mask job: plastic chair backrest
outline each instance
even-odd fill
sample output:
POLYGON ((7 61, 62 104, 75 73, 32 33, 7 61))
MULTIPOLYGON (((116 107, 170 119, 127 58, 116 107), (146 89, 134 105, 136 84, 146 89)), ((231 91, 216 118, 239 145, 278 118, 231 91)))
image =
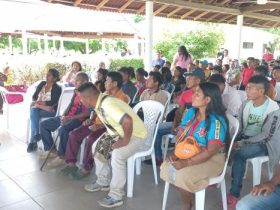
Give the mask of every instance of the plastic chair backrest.
POLYGON ((6 96, 7 90, 3 87, 0 86, 0 97, 2 97, 3 101, 3 103, 7 103, 7 99, 6 96))
POLYGON ((238 119, 237 119, 230 114, 227 113, 226 115, 229 123, 229 132, 231 140, 231 141, 229 149, 225 163, 225 165, 223 171, 221 175, 222 176, 224 177, 225 175, 228 162, 232 148, 234 141, 238 133, 239 127, 239 123, 238 119))
POLYGON ((145 144, 147 146, 152 146, 154 143, 159 124, 162 120, 164 112, 164 106, 160 103, 156 101, 150 100, 146 100, 138 103, 133 109, 136 114, 139 110, 142 110, 143 112, 144 119, 144 123, 146 127, 148 130, 147 138, 145 144))
POLYGON ((71 101, 72 97, 74 93, 75 88, 73 87, 65 87, 67 88, 63 88, 62 91, 58 104, 56 116, 60 116, 63 115, 64 112, 68 106, 71 101))
POLYGON ((139 90, 139 88, 137 88, 137 90, 133 98, 131 99, 130 100, 129 105, 131 101, 132 105, 133 104, 133 102, 134 104, 137 97, 139 90))
POLYGON ((173 84, 171 84, 172 88, 170 93, 172 97, 173 92, 174 94, 175 89, 175 85, 173 84))

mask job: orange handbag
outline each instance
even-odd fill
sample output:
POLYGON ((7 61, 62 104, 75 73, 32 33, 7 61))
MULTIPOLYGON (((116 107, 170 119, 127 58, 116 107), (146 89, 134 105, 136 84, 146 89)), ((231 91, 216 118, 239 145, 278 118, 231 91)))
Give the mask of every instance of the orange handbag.
POLYGON ((192 122, 190 122, 189 125, 187 125, 185 130, 182 133, 177 140, 174 152, 175 156, 180 159, 187 159, 192 157, 199 153, 200 153, 201 149, 195 138, 192 136, 185 136, 186 134, 189 130, 191 126, 192 122))

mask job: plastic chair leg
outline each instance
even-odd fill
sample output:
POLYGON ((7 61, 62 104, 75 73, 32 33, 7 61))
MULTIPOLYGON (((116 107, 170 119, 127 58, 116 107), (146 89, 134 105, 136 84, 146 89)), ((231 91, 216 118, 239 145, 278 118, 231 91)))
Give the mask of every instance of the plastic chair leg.
POLYGON ((226 188, 225 179, 222 179, 224 180, 220 183, 221 187, 222 201, 223 206, 223 210, 227 210, 227 201, 226 192, 226 188))
POLYGON ((166 136, 162 139, 164 141, 162 142, 164 146, 163 149, 163 160, 165 160, 167 156, 168 146, 169 142, 169 138, 170 137, 166 136))
POLYGON ((134 158, 132 157, 130 157, 127 161, 127 197, 133 197, 133 190, 134 178, 135 162, 134 158))
POLYGON ((253 167, 253 186, 260 184, 261 176, 262 167, 262 163, 259 161, 257 160, 259 159, 252 159, 252 162, 251 160, 253 167))
POLYGON ((142 158, 137 158, 136 161, 136 175, 141 175, 141 168, 142 158))
POLYGON ((169 186, 170 184, 167 182, 165 182, 164 194, 163 197, 162 210, 165 210, 166 209, 166 205, 168 196, 169 186))
POLYGON ((158 184, 157 171, 156 163, 155 154, 154 150, 153 150, 151 155, 153 168, 155 182, 156 186, 158 184))
POLYGON ((195 193, 195 200, 196 210, 204 210, 205 200, 205 189, 202 190, 195 193))

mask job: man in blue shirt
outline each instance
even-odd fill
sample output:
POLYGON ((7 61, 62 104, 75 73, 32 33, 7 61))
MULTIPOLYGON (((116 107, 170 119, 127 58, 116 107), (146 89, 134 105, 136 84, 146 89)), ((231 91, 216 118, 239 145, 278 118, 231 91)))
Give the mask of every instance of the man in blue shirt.
POLYGON ((159 52, 157 52, 156 55, 156 59, 152 61, 153 68, 154 67, 157 65, 161 66, 159 67, 163 67, 163 66, 165 62, 161 57, 161 53, 159 52))

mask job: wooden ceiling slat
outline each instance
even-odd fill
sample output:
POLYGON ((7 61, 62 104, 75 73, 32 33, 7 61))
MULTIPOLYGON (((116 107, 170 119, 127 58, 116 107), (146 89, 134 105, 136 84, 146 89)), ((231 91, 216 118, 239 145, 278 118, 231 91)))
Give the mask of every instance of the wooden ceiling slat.
POLYGON ((180 17, 182 19, 184 19, 196 11, 196 10, 193 9, 189 11, 180 17))
POLYGON ((72 5, 77 6, 81 3, 81 1, 83 0, 75 0, 74 4, 72 5))
POLYGON ((145 4, 139 8, 136 13, 139 14, 143 13, 145 10, 145 4))
POLYGON ((169 17, 170 17, 179 12, 182 8, 180 7, 178 7, 175 9, 166 16, 169 17))
POLYGON ((243 7, 240 8, 241 13, 242 12, 253 12, 262 11, 274 9, 280 9, 280 4, 267 4, 265 5, 255 5, 243 7))
POLYGON ((193 18, 194 21, 195 19, 195 21, 199 19, 205 15, 208 14, 208 11, 205 11, 193 18))
POLYGON ((130 0, 126 2, 119 10, 119 12, 121 12, 125 10, 134 0, 130 0))
POLYGON ((168 7, 168 5, 163 5, 158 9, 154 12, 155 17, 157 15, 168 7))
POLYGON ((96 7, 97 10, 99 10, 110 0, 102 0, 96 7))

